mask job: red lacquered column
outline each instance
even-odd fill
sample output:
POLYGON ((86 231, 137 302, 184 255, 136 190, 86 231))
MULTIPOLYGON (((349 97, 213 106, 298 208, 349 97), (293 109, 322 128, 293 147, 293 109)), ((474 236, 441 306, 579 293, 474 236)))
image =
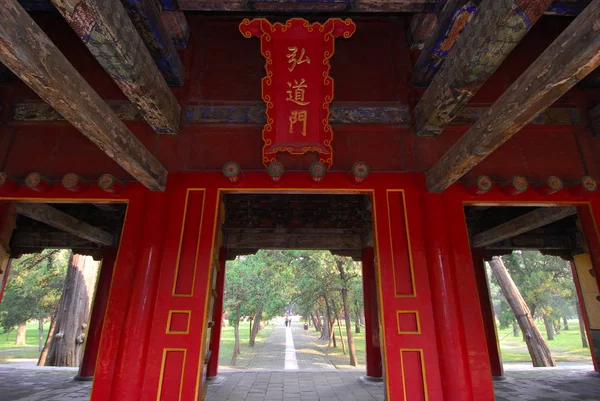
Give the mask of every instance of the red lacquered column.
POLYGON ((219 356, 220 338, 222 326, 222 320, 224 296, 225 273, 226 269, 226 254, 225 249, 221 248, 219 254, 219 269, 216 280, 216 295, 212 318, 214 322, 211 333, 211 339, 210 346, 211 356, 207 366, 207 378, 215 378, 218 374, 218 362, 219 356))
POLYGON ((136 257, 135 275, 131 288, 131 294, 126 316, 122 324, 125 329, 122 333, 115 373, 113 380, 110 400, 126 401, 139 399, 145 372, 150 332, 153 324, 152 319, 155 303, 165 238, 169 203, 167 193, 150 192, 146 194, 145 221, 142 227, 140 242, 136 257))
POLYGON ((443 204, 441 194, 427 194, 425 209, 426 219, 425 223, 426 227, 427 260, 428 264, 434 317, 436 326, 436 336, 439 352, 439 362, 444 399, 448 401, 473 401, 469 369, 467 365, 465 335, 461 327, 462 321, 457 303, 455 279, 453 275, 454 268, 446 219, 447 214, 462 212, 454 210, 448 210, 447 205, 443 204))
POLYGON ((366 364, 366 379, 379 381, 382 377, 382 359, 380 343, 378 307, 377 301, 379 298, 377 290, 374 249, 373 247, 367 247, 362 249, 363 296, 364 300, 365 322, 365 342, 366 364))
POLYGON ((483 257, 481 249, 472 249, 472 257, 477 284, 484 326, 492 376, 499 378, 504 376, 503 366, 499 346, 492 303, 491 301, 483 257))
POLYGON ((117 248, 111 247, 103 249, 103 257, 93 302, 92 312, 86 339, 85 352, 75 380, 87 381, 93 379, 96 364, 102 331, 110 291, 110 287, 117 253, 117 248))

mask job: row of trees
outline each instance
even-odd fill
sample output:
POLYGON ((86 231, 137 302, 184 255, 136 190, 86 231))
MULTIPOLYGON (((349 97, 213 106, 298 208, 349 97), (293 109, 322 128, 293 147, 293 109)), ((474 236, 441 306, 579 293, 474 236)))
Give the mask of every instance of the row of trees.
POLYGON ((338 338, 344 352, 346 352, 340 321, 340 317, 345 323, 350 365, 357 366, 356 353, 352 332, 353 322, 355 331, 359 332, 364 316, 362 292, 362 279, 360 263, 353 262, 350 258, 333 255, 326 251, 297 251, 261 250, 256 255, 241 256, 227 264, 224 311, 229 317, 229 322, 234 328, 235 344, 231 365, 235 364, 236 359, 240 352, 239 341, 239 325, 242 318, 250 319, 250 336, 249 345, 254 346, 256 335, 261 327, 261 323, 291 311, 302 316, 305 321, 310 321, 321 334, 321 339, 328 341, 328 352, 331 346, 337 347, 335 328, 337 322, 338 338))

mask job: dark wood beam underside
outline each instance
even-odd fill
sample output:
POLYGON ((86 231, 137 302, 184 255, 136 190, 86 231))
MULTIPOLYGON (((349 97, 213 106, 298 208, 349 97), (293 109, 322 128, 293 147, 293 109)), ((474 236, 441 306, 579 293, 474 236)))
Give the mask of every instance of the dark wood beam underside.
POLYGON ((570 207, 545 207, 539 208, 483 232, 474 235, 471 240, 471 247, 476 248, 485 247, 503 240, 514 237, 547 225, 576 214, 577 212, 576 207, 568 206, 570 207))
POLYGON ((88 224, 50 206, 46 204, 26 203, 18 203, 16 206, 17 213, 55 228, 95 243, 106 246, 110 246, 115 243, 113 235, 103 230, 88 224))

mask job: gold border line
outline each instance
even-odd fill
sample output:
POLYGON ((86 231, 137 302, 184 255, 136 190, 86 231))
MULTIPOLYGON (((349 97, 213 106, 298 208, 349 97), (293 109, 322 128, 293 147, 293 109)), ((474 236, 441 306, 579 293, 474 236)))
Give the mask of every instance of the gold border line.
POLYGON ((204 214, 204 209, 206 194, 206 188, 188 188, 186 194, 185 206, 181 232, 178 252, 177 259, 176 270, 173 285, 172 296, 179 298, 188 298, 193 297, 195 288, 196 274, 196 268, 198 257, 202 231, 202 225, 204 214), (186 219, 188 211, 189 197, 191 191, 198 192, 203 192, 202 206, 196 248, 196 252, 194 256, 194 263, 192 269, 192 284, 190 292, 181 294, 176 293, 176 286, 179 276, 179 271, 182 246, 183 244, 184 234, 187 223, 186 219))
POLYGON ((420 361, 421 369, 423 380, 423 393, 425 397, 425 401, 429 400, 427 381, 426 375, 424 354, 424 350, 420 348, 401 348, 400 351, 401 366, 403 387, 404 401, 408 401, 406 391, 406 381, 404 365, 404 360, 402 354, 404 352, 419 352, 420 356, 420 361))
POLYGON ((397 315, 398 333, 398 334, 417 335, 418 335, 422 334, 421 329, 420 321, 419 312, 418 310, 398 310, 396 311, 397 315), (400 325, 400 315, 402 314, 411 314, 415 316, 417 327, 417 331, 402 331, 400 325))
MULTIPOLYGON (((215 242, 217 235, 217 224, 220 212, 221 189, 219 187, 216 191, 216 201, 214 207, 214 216, 212 236, 211 248, 209 262, 210 267, 208 272, 206 293, 205 297, 204 316, 203 325, 207 320, 209 300, 209 296, 211 295, 212 276, 214 272, 214 260, 215 242)), ((202 373, 204 369, 204 365, 205 345, 211 338, 206 338, 208 330, 208 326, 204 326, 201 336, 200 352, 198 362, 198 369, 195 392, 195 396, 194 400, 198 400, 198 397, 200 389, 202 373)), ((206 197, 208 194, 205 194, 205 199, 206 197)), ((214 357, 218 358, 218 355, 214 357)))
POLYGON ((162 357, 158 391, 156 400, 161 401, 161 394, 163 385, 165 365, 166 365, 166 356, 168 352, 183 352, 183 357, 181 375, 180 383, 179 394, 178 400, 181 401, 182 396, 183 384, 185 370, 185 366, 187 354, 187 349, 183 348, 164 348, 162 357))
POLYGON ((165 334, 189 334, 190 328, 191 317, 192 311, 190 310, 169 310, 168 312, 168 316, 166 329, 165 334), (187 314, 187 323, 186 330, 184 331, 170 330, 171 323, 173 314, 177 314, 187 314))
POLYGON ((189 188, 186 190, 181 227, 180 238, 178 248, 174 277, 171 296, 176 296, 175 292, 176 290, 176 285, 178 277, 183 238, 185 232, 188 202, 190 189, 189 188))
POLYGON ((386 340, 385 312, 383 306, 383 298, 381 266, 380 248, 378 240, 378 236, 376 203, 376 194, 374 190, 371 192, 372 199, 375 249, 376 253, 377 285, 379 300, 378 307, 379 311, 380 323, 379 327, 380 333, 380 337, 384 350, 383 354, 384 370, 384 381, 386 392, 386 399, 391 401, 389 379, 390 372, 388 366, 388 360, 386 340))
POLYGON ((388 221, 389 238, 391 250, 390 254, 391 256, 394 293, 395 298, 417 298, 417 292, 413 262, 408 222, 407 207, 404 189, 394 190, 386 189, 386 198, 388 221), (392 228, 392 223, 390 213, 390 206, 389 193, 392 192, 399 192, 402 194, 403 208, 405 223, 406 244, 408 252, 409 265, 409 269, 411 276, 412 294, 398 294, 396 282, 396 278, 393 241, 392 228))

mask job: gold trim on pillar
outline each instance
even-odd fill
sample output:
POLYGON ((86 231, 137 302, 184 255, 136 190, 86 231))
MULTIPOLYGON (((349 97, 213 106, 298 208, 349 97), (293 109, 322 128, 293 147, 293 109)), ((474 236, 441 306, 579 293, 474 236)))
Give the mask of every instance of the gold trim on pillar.
POLYGON ((417 352, 420 354, 420 358, 421 368, 423 380, 423 393, 425 397, 425 401, 429 400, 427 381, 425 366, 424 353, 423 349, 417 348, 404 348, 400 350, 401 368, 402 374, 403 392, 405 401, 411 401, 407 400, 406 387, 406 380, 405 373, 403 355, 402 357, 403 352, 417 352))
POLYGON ((402 334, 417 335, 422 334, 421 329, 420 321, 419 312, 418 310, 397 310, 397 318, 398 334, 402 334), (400 322, 400 315, 403 315, 401 314, 409 315, 413 315, 415 318, 417 329, 416 331, 404 331, 401 329, 400 322))
POLYGON ((183 359, 182 364, 180 384, 178 400, 181 401, 182 395, 184 376, 186 359, 187 355, 187 349, 183 348, 163 348, 163 354, 161 364, 161 368, 159 378, 159 383, 156 401, 161 401, 161 395, 163 384, 165 370, 166 358, 168 352, 183 352, 183 359))
POLYGON ((165 335, 166 334, 189 334, 190 329, 191 315, 192 311, 190 310, 170 310, 169 309, 165 335), (186 329, 185 331, 171 330, 170 330, 172 318, 173 314, 186 314, 187 316, 187 322, 186 329))

